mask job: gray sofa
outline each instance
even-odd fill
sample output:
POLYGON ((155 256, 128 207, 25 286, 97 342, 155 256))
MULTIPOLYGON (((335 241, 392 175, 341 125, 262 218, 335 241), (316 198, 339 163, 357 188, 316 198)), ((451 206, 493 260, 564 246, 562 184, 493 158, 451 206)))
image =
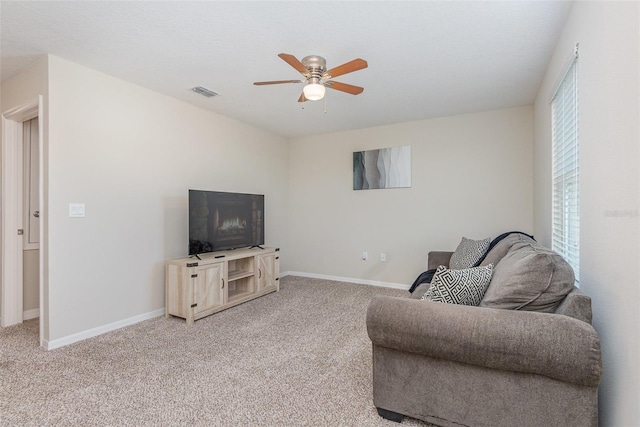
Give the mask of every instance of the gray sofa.
MULTIPOLYGON (((390 420, 401 421, 404 415, 442 426, 596 426, 598 422, 597 393, 602 367, 598 335, 591 325, 591 299, 573 286, 573 272, 558 255, 522 235, 509 235, 490 251, 481 265, 494 264, 494 273, 480 307, 459 305, 419 300, 430 284, 419 285, 410 298, 379 296, 371 301, 367 314, 367 330, 373 345, 373 401, 380 415, 390 420)), ((428 260, 428 268, 447 265, 452 252, 430 252, 428 260)))

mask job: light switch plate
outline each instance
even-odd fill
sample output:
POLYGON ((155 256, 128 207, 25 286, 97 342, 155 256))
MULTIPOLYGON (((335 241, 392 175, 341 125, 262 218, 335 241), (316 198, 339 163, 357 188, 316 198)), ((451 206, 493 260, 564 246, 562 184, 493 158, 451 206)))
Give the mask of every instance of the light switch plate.
POLYGON ((85 204, 81 203, 69 203, 69 217, 74 218, 81 218, 85 217, 85 204))

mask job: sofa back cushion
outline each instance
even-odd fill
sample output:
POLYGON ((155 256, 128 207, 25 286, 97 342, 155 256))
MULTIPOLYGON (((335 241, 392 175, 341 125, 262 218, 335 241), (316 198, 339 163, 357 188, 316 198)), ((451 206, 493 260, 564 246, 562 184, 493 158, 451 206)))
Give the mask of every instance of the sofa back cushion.
POLYGON ((490 264, 497 265, 500 261, 509 251, 514 244, 519 243, 530 243, 535 244, 536 242, 528 236, 521 233, 512 233, 500 241, 488 252, 486 256, 480 264, 480 266, 485 266, 490 264))
POLYGON ((571 266, 557 253, 536 243, 525 237, 513 243, 504 257, 495 265, 492 280, 480 306, 485 307, 546 312, 553 313, 559 304, 574 287, 575 278, 571 266))

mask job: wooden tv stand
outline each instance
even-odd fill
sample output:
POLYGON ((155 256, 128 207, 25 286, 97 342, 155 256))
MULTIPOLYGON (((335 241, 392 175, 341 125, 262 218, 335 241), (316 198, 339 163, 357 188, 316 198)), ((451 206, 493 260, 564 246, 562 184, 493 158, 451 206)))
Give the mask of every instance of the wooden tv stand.
POLYGON ((170 260, 166 265, 166 303, 165 317, 172 315, 186 319, 187 324, 191 325, 196 320, 272 292, 279 291, 279 248, 265 247, 264 249, 256 248, 247 248, 201 254, 200 259, 193 257, 170 260))

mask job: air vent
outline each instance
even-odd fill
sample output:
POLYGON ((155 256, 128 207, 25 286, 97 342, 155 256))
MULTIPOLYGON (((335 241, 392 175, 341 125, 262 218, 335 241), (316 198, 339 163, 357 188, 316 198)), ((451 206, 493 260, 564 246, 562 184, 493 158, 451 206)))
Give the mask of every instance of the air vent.
POLYGON ((209 98, 211 97, 218 96, 219 94, 215 92, 211 91, 211 90, 201 86, 196 86, 198 87, 194 87, 191 89, 192 91, 209 98))

